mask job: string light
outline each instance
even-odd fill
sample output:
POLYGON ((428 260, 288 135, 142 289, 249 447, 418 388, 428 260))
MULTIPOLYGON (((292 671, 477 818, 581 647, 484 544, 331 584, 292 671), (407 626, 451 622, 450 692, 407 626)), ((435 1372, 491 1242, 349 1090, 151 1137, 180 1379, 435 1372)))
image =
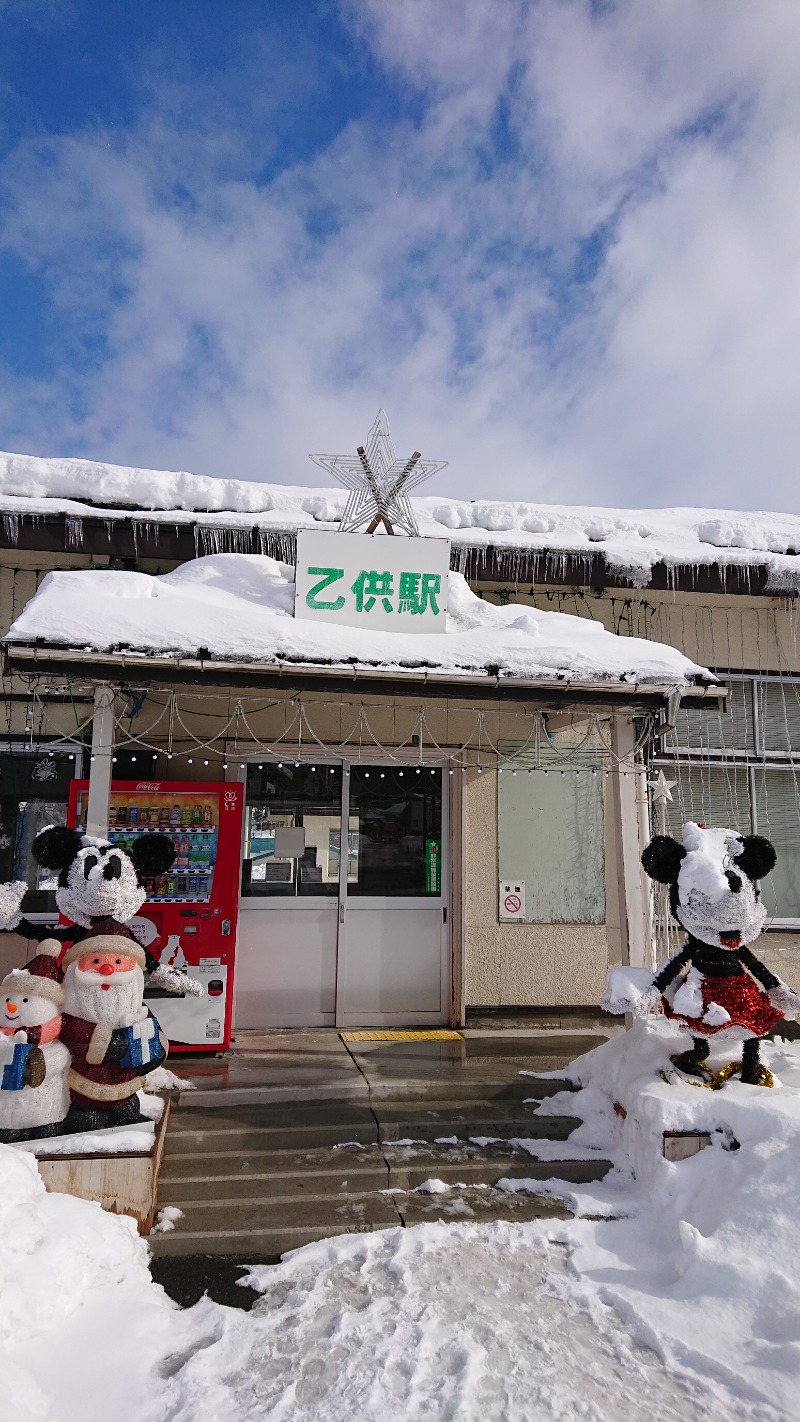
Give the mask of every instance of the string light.
MULTIPOLYGON (((147 704, 152 713, 146 735, 131 736, 126 712, 115 718, 120 734, 113 761, 116 765, 123 751, 127 753, 131 765, 135 765, 143 752, 155 762, 163 755, 170 761, 175 758, 172 751, 151 743, 163 721, 165 733, 169 719, 168 745, 172 743, 173 727, 195 742, 194 748, 207 752, 222 739, 232 734, 241 737, 243 724, 254 749, 260 748, 276 759, 282 747, 260 742, 248 721, 248 707, 256 698, 238 700, 232 712, 200 711, 192 713, 219 721, 220 729, 212 732, 210 738, 202 739, 185 723, 177 692, 171 690, 161 702, 156 695, 148 695, 147 704)), ((483 766, 476 757, 476 764, 469 765, 470 748, 481 751, 481 742, 499 758, 500 747, 493 744, 488 731, 485 712, 473 706, 471 712, 475 719, 475 727, 459 751, 450 750, 451 770, 460 769, 465 776, 470 768, 482 774, 484 769, 495 769, 500 775, 505 770, 549 773, 541 764, 519 765, 522 758, 538 759, 542 734, 548 735, 544 712, 515 710, 509 713, 525 724, 525 733, 514 756, 512 764, 483 766)), ((559 773, 603 775, 620 774, 625 779, 640 772, 624 770, 614 754, 608 740, 608 713, 595 712, 590 715, 586 735, 577 743, 559 747, 559 758, 567 764, 559 773), (581 768, 573 762, 585 754, 585 746, 602 746, 600 754, 611 769, 583 764, 581 768)), ((427 722, 425 708, 420 708, 414 735, 394 746, 383 746, 369 722, 369 708, 353 706, 351 702, 342 701, 331 704, 354 713, 354 724, 333 749, 340 753, 349 745, 355 745, 356 736, 361 747, 363 733, 369 737, 373 753, 395 764, 410 743, 420 746, 424 741, 427 722)), ((286 725, 281 738, 291 738, 296 732, 298 743, 298 756, 293 763, 298 770, 301 765, 299 755, 304 721, 313 739, 324 748, 309 719, 309 711, 299 698, 285 703, 286 725)), ((652 732, 658 718, 652 714, 645 717, 634 750, 639 753, 652 738, 652 732)), ((56 753, 65 753, 76 737, 70 736, 56 741, 56 749, 49 748, 46 753, 50 759, 56 753)), ((223 694, 200 692, 198 700, 214 703, 223 700, 223 694)), ((88 715, 85 721, 76 728, 80 740, 91 728, 92 716, 88 715)), ((194 757, 185 749, 176 753, 178 758, 185 757, 187 765, 193 765, 194 757)), ((437 767, 428 766, 432 774, 443 774, 445 758, 437 767)), ((37 697, 36 687, 30 687, 29 694, 35 701, 37 697)), ((412 767, 419 773, 427 767, 421 759, 419 767, 412 767)), ((94 764, 97 757, 91 752, 90 763, 94 764)), ((247 764, 240 761, 240 769, 245 772, 247 764)), ((203 758, 203 766, 209 766, 210 760, 203 758)), ((630 765, 630 750, 625 759, 630 765)), ((441 749, 431 736, 437 751, 441 749)), ((44 717, 49 713, 42 707, 44 717)), ((279 765, 282 769, 285 763, 281 760, 279 765)), ((222 769, 229 768, 226 761, 222 769)))

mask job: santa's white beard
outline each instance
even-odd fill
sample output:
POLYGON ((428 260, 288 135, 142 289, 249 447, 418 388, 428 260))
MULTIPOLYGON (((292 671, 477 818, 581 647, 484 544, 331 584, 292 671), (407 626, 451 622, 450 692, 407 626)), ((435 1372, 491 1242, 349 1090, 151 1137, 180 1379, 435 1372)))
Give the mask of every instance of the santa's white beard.
POLYGON ((64 981, 64 1012, 82 1019, 116 1027, 131 1026, 143 1016, 142 1000, 144 988, 144 974, 138 966, 124 972, 117 972, 107 977, 92 971, 81 971, 77 963, 71 963, 66 971, 64 981))

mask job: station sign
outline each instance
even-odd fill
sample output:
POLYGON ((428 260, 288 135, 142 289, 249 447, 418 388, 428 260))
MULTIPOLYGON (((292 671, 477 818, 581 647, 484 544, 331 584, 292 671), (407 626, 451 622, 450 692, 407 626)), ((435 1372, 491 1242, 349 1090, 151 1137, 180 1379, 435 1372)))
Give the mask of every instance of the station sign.
POLYGON ((295 595, 295 616, 302 619, 395 632, 445 632, 450 558, 450 540, 399 536, 338 533, 298 529, 295 595))

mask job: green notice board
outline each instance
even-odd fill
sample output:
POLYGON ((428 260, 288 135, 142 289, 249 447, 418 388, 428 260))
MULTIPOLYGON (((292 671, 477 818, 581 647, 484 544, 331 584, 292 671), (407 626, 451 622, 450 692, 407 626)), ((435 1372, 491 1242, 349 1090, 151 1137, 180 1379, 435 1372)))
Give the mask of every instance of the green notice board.
POLYGON ((441 894, 441 841, 437 839, 428 839, 426 843, 426 893, 437 896, 441 894))

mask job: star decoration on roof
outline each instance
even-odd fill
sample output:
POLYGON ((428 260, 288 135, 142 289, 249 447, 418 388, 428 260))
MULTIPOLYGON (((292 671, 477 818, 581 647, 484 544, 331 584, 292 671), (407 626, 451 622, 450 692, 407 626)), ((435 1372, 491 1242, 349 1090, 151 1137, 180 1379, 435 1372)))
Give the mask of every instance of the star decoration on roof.
POLYGON ((653 791, 653 801, 657 804, 666 804, 666 802, 672 802, 673 798, 671 791, 677 785, 678 781, 671 781, 667 779, 662 768, 656 778, 647 782, 653 791))
POLYGON ((340 532, 365 531, 372 535, 382 523, 389 535, 401 531, 409 536, 419 536, 419 530, 408 496, 410 491, 446 466, 447 461, 423 460, 419 450, 406 459, 397 457, 385 412, 381 407, 368 435, 365 446, 359 446, 354 455, 309 455, 311 459, 330 474, 350 492, 340 525, 340 532))

